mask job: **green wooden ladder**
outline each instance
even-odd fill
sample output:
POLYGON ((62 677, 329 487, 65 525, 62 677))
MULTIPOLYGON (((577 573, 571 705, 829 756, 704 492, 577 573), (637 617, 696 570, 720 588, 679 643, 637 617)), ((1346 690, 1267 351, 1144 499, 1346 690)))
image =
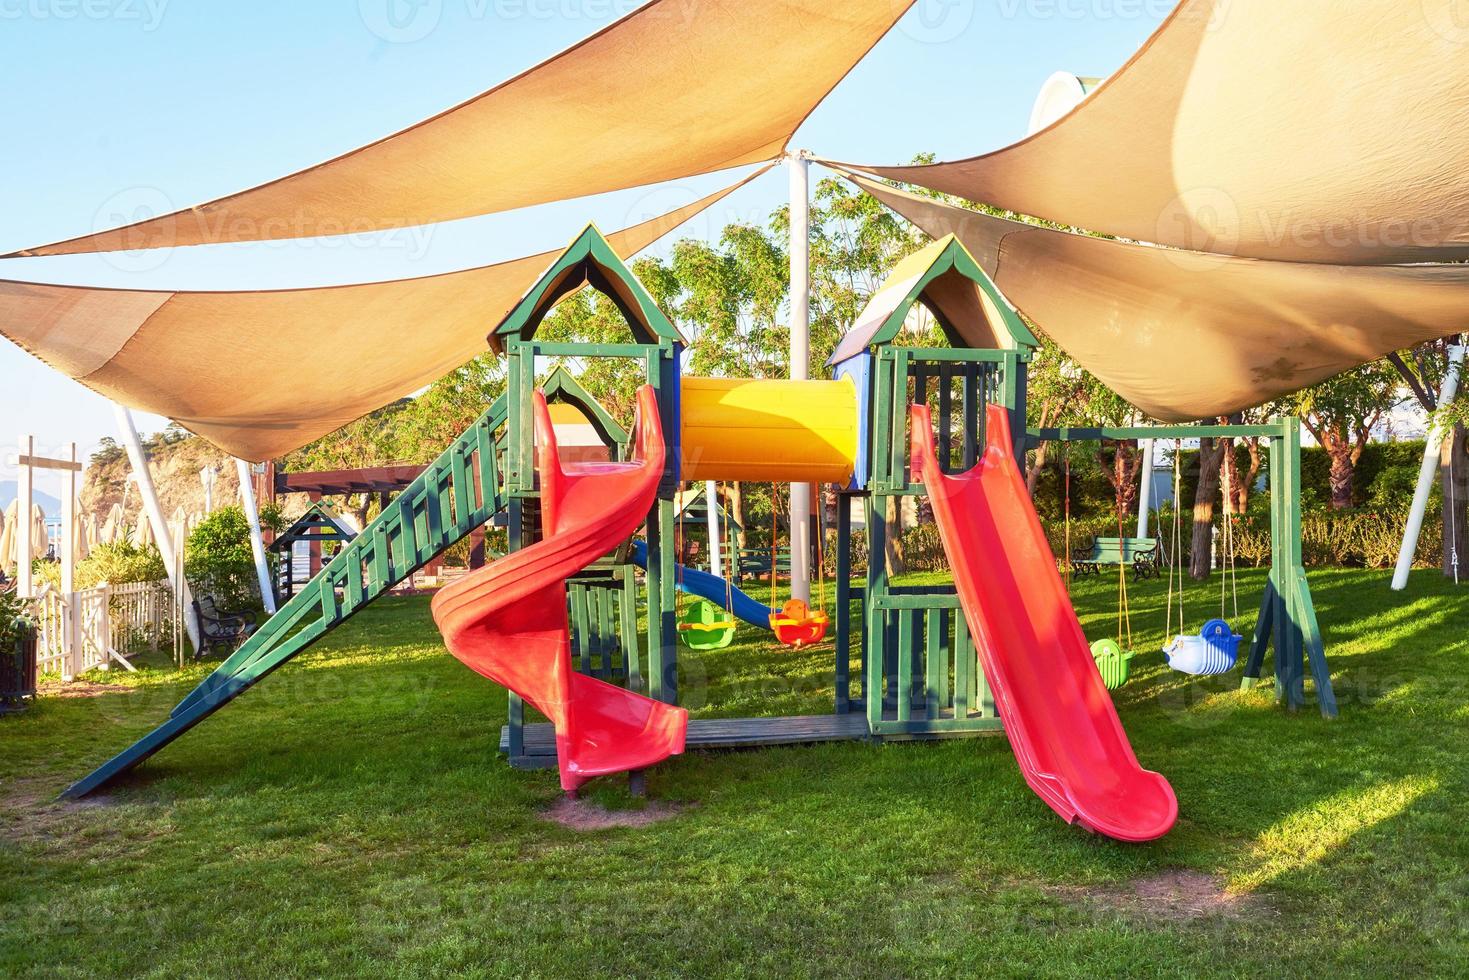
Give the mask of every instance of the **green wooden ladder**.
POLYGON ((502 396, 440 455, 357 538, 339 550, 332 560, 236 651, 198 685, 173 711, 162 725, 67 789, 62 796, 75 799, 97 790, 127 772, 255 684, 447 548, 490 521, 507 504, 501 477, 505 439, 506 399, 502 396))

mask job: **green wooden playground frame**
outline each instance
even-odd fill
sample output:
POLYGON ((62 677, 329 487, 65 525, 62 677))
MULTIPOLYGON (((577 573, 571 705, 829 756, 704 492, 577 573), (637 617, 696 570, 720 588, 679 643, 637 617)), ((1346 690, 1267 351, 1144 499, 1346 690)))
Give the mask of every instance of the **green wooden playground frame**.
MULTIPOLYGON (((863 499, 868 555, 884 555, 887 504, 925 492, 909 471, 909 404, 934 402, 945 470, 971 467, 985 447, 985 406, 997 402, 1010 414, 1017 458, 1036 439, 1150 438, 1259 435, 1270 438, 1273 564, 1246 662, 1244 687, 1258 682, 1267 646, 1274 642, 1277 696, 1293 710, 1305 703, 1305 668, 1310 668, 1323 715, 1337 714, 1323 644, 1300 555, 1300 425, 1292 418, 1254 426, 1167 426, 1111 429, 1025 429, 1026 370, 1037 341, 972 257, 950 236, 903 260, 873 317, 845 340, 834 373, 852 378, 858 393, 860 440, 857 473, 838 493, 833 714, 690 721, 689 748, 786 744, 847 739, 903 739, 960 736, 1000 731, 1001 725, 953 587, 897 586, 880 558, 869 561, 865 584, 851 585, 852 500, 863 499), (998 347, 969 346, 957 318, 926 290, 942 277, 961 277, 976 289, 968 312, 981 308, 998 347), (932 310, 953 347, 907 347, 893 344, 908 313, 919 303, 932 310), (859 646, 851 649, 854 603, 858 606, 859 646)), ((504 524, 510 551, 526 546, 539 534, 532 412, 538 358, 632 358, 642 363, 642 379, 655 389, 669 458, 647 519, 645 588, 621 552, 598 562, 567 582, 575 668, 671 704, 678 703, 675 558, 675 495, 680 481, 679 369, 683 338, 599 232, 589 225, 490 336, 491 346, 507 355, 507 391, 270 620, 179 704, 165 723, 66 791, 65 796, 84 796, 132 768, 255 684, 454 543, 491 522, 504 524), (536 328, 559 299, 586 284, 609 295, 627 319, 634 340, 627 343, 567 343, 536 340, 536 328), (639 596, 646 614, 646 635, 637 636, 639 596)), ((549 724, 526 724, 523 702, 512 692, 500 747, 517 767, 555 766, 554 740, 549 724)), ((577 404, 617 458, 626 458, 629 433, 560 366, 542 382, 548 398, 577 404)))
POLYGON ((1214 438, 1263 438, 1268 448, 1268 482, 1271 504, 1271 569, 1246 658, 1241 686, 1247 690, 1260 682, 1265 651, 1274 642, 1276 698, 1293 712, 1306 705, 1305 676, 1307 666, 1312 674, 1318 706, 1323 716, 1331 719, 1339 715, 1323 641, 1302 559, 1301 530, 1301 425, 1298 418, 1282 417, 1263 424, 1201 424, 1122 427, 1029 429, 1028 442, 1214 438))

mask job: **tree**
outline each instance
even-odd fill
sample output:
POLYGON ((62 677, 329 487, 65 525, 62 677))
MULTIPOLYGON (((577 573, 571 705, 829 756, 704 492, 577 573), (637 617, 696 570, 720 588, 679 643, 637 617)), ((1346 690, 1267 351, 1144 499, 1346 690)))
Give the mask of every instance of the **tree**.
POLYGON ((1448 351, 1450 344, 1464 340, 1460 337, 1431 341, 1407 350, 1390 354, 1386 359, 1398 373, 1415 399, 1428 415, 1430 425, 1441 427, 1444 433, 1440 451, 1440 483, 1444 513, 1442 569, 1445 576, 1454 576, 1454 556, 1469 556, 1469 478, 1469 400, 1462 398, 1449 405, 1439 405, 1437 399, 1449 364, 1448 351))
MULTIPOLYGON (((401 462, 418 461, 404 457, 425 453, 425 447, 411 440, 406 443, 402 438, 403 415, 414 403, 409 399, 400 399, 344 426, 281 458, 278 462, 282 468, 295 471, 314 471, 361 468, 401 462)), ((345 506, 355 517, 361 526, 366 524, 373 500, 371 494, 360 494, 354 499, 350 496, 344 499, 345 506)))
POLYGON ((1330 458, 1330 504, 1334 510, 1350 509, 1353 501, 1355 467, 1374 430, 1400 402, 1398 373, 1385 361, 1376 361, 1348 371, 1286 397, 1283 402, 1296 414, 1330 458))
POLYGON ((694 373, 730 377, 784 377, 787 373, 789 329, 781 310, 788 294, 789 272, 786 253, 773 232, 750 225, 734 224, 725 227, 717 246, 685 238, 674 246, 669 272, 678 289, 666 307, 690 341, 689 362, 694 373))
POLYGON ((506 381, 504 360, 498 355, 486 351, 440 378, 404 407, 396 422, 391 446, 383 446, 384 450, 394 452, 408 462, 429 463, 491 405, 505 391, 506 381))

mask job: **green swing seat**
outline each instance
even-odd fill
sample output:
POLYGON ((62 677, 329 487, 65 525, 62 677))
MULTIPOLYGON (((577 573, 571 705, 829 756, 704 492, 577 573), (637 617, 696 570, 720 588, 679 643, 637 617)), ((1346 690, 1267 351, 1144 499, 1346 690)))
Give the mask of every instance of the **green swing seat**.
POLYGON ((1118 689, 1126 683, 1130 674, 1130 663, 1136 654, 1130 651, 1124 652, 1116 640, 1105 638, 1098 640, 1091 644, 1093 656, 1105 686, 1109 691, 1118 689))
POLYGON ((696 650, 720 649, 729 646, 735 634, 736 623, 728 612, 711 602, 697 599, 682 610, 677 628, 680 636, 687 647, 696 650))

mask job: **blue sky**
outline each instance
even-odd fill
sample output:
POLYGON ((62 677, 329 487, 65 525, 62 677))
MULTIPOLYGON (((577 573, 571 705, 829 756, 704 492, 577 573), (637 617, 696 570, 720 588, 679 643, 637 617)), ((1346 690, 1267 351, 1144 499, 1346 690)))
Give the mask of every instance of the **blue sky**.
MULTIPOLYGON (((315 163, 414 123, 541 61, 638 5, 630 0, 254 0, 246 5, 204 0, 0 0, 0 83, 7 95, 0 110, 0 252, 74 236, 155 211, 187 206, 244 188, 315 163)), ((995 148, 1022 136, 1035 94, 1051 71, 1104 76, 1117 68, 1166 17, 1171 0, 922 0, 808 119, 793 144, 830 158, 872 163, 901 162, 924 150, 949 159, 995 148)), ((609 229, 622 226, 628 214, 662 211, 730 182, 730 174, 716 175, 412 231, 334 241, 196 248, 190 254, 10 260, 0 265, 4 278, 148 288, 270 288, 413 276, 491 262, 564 244, 589 218, 609 229)), ((20 431, 34 433, 42 451, 74 439, 85 453, 114 431, 110 404, 0 339, 0 448, 9 454, 20 431)), ((786 196, 785 174, 768 174, 676 234, 710 238, 728 221, 758 221, 786 196)), ((160 429, 163 420, 144 416, 139 428, 160 429)), ((0 459, 0 481, 14 475, 0 459)))

